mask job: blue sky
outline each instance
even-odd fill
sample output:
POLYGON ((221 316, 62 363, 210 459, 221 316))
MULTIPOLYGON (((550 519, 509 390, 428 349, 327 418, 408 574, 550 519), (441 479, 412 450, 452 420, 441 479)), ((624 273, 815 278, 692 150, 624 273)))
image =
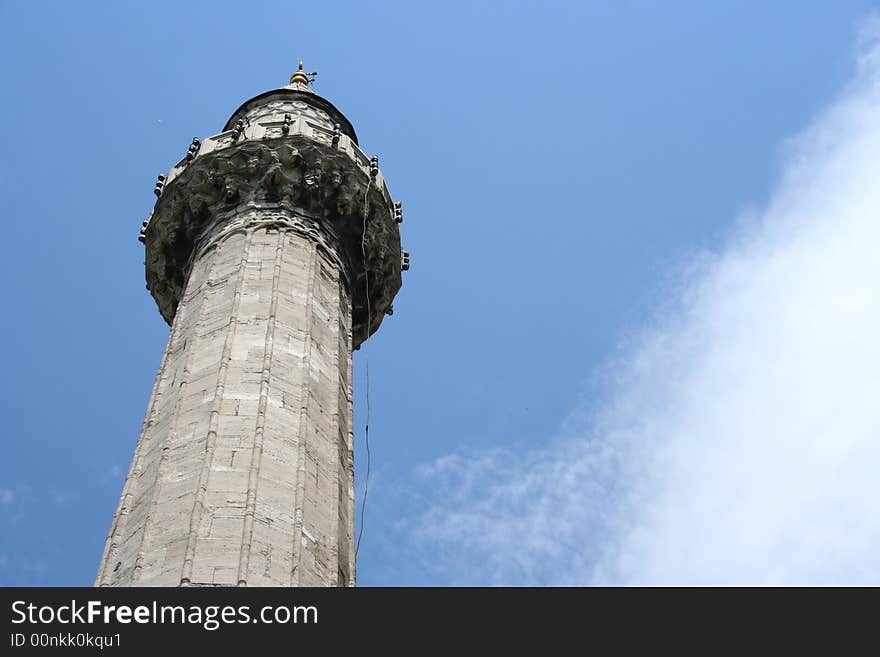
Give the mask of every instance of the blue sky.
MULTIPOLYGON (((800 396, 779 396, 775 410, 846 398, 854 407, 833 422, 835 429, 811 434, 821 422, 799 427, 799 415, 768 413, 766 400, 802 377, 802 360, 757 357, 772 344, 742 317, 765 317, 781 344, 797 341, 802 325, 825 327, 809 353, 834 354, 841 344, 823 339, 854 325, 873 328, 877 313, 846 318, 848 309, 877 310, 840 289, 867 291, 872 273, 829 284, 842 271, 835 263, 859 261, 851 246, 866 243, 855 227, 826 278, 805 276, 804 308, 841 300, 838 315, 777 312, 791 273, 825 272, 808 245, 834 241, 817 228, 800 249, 779 237, 779 226, 826 225, 806 217, 860 217, 877 206, 841 209, 830 195, 806 207, 790 199, 841 185, 866 169, 824 166, 850 160, 835 145, 872 143, 846 107, 874 107, 857 84, 873 2, 96 3, 5 2, 0 6, 5 157, 0 162, 0 211, 4 220, 6 256, 0 260, 5 374, 0 392, 4 458, 0 460, 0 585, 87 585, 92 583, 168 331, 144 285, 140 222, 150 213, 154 181, 182 156, 192 137, 215 134, 243 100, 284 84, 298 60, 319 71, 316 88, 353 121, 365 153, 377 153, 393 194, 404 201, 403 245, 413 254, 394 312, 370 344, 374 461, 358 575, 360 585, 573 583, 597 581, 880 582, 880 566, 860 567, 880 535, 864 490, 797 487, 815 479, 813 460, 827 462, 836 444, 839 477, 862 483, 862 470, 848 470, 850 461, 876 464, 875 418, 845 384, 876 383, 871 371, 837 370, 834 357, 808 378, 822 383, 800 396), (803 490, 802 498, 775 497, 771 486, 752 489, 762 499, 787 500, 777 515, 761 516, 736 484, 713 488, 715 466, 740 482, 779 480, 781 462, 800 473, 787 490, 803 490), (828 526, 859 545, 832 546, 779 520, 808 510, 824 518, 855 502, 864 518, 855 528, 828 526), (731 531, 745 540, 735 555, 681 528, 720 517, 714 536, 731 531), (650 481, 668 504, 645 517, 635 481, 650 481), (726 394, 788 374, 759 399, 726 394), (732 447, 702 461, 692 455, 719 435, 732 447), (719 358, 737 359, 747 375, 719 374, 709 366, 719 358), (719 376, 719 409, 699 401, 719 376), (662 480, 675 471, 689 487, 673 490, 662 480), (805 544, 832 555, 822 568, 805 544), (763 421, 724 433, 744 417, 763 421), (582 460, 583 454, 612 454, 608 461, 582 460), (679 564, 685 542, 693 571, 679 564), (816 458, 793 463, 788 449, 816 458), (645 536, 666 551, 645 552, 645 536), (693 500, 714 500, 706 509, 690 509, 693 500)), ((358 485, 363 474, 363 350, 355 356, 358 485)), ((866 348, 862 362, 875 363, 873 340, 847 329, 844 338, 866 348)))

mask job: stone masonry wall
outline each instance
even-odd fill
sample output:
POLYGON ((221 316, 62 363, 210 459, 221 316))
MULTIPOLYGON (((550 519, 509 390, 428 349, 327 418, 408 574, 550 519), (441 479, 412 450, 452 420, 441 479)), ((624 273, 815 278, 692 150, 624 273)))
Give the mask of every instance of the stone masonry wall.
POLYGON ((354 585, 352 408, 351 391, 351 303, 335 259, 316 242, 287 226, 255 222, 214 241, 194 262, 173 325, 121 500, 114 518, 96 585, 202 585, 327 586, 354 585))

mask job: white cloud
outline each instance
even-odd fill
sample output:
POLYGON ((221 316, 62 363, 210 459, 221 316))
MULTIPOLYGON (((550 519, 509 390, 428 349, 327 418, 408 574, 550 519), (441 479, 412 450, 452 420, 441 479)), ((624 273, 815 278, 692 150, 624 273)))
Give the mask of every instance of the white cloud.
POLYGON ((436 493, 430 496, 432 507, 405 527, 411 540, 431 551, 434 571, 452 583, 561 584, 610 583, 880 583, 880 125, 880 46, 875 29, 865 41, 854 80, 805 133, 789 144, 789 163, 768 207, 742 227, 721 252, 698 258, 655 321, 608 371, 601 413, 574 412, 552 447, 523 454, 503 450, 447 456, 421 472, 436 493))

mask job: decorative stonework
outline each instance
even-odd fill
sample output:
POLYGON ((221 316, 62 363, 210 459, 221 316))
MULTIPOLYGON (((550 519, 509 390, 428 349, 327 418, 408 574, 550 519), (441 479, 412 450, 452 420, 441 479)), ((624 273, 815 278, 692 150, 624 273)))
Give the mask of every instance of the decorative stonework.
POLYGON ((346 117, 331 103, 325 99, 315 94, 308 88, 303 85, 294 84, 280 89, 269 91, 247 101, 232 114, 223 131, 231 130, 237 119, 246 117, 254 124, 256 119, 262 120, 265 116, 280 112, 291 112, 290 105, 296 106, 306 112, 309 118, 327 122, 331 126, 335 123, 339 123, 342 131, 357 145, 357 138, 353 127, 346 117))
POLYGON ((255 140, 240 140, 235 146, 214 150, 193 159, 183 170, 166 183, 145 231, 147 285, 167 322, 171 324, 193 263, 213 238, 241 220, 247 209, 278 210, 287 218, 292 213, 297 221, 278 221, 314 239, 337 260, 352 297, 354 345, 358 346, 367 336, 365 269, 369 273, 370 309, 370 332, 376 331, 401 284, 400 236, 392 205, 385 189, 372 182, 366 194, 369 177, 360 161, 354 161, 347 152, 317 142, 300 134, 255 140), (362 255, 365 195, 368 201, 365 250, 368 256, 365 268, 362 255))

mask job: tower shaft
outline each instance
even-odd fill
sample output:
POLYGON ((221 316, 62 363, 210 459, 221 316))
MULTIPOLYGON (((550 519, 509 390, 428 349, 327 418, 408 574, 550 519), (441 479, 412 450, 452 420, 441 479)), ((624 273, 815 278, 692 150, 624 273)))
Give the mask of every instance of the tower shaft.
POLYGON ((98 585, 347 585, 353 582, 353 486, 350 301, 335 258, 323 247, 285 225, 281 214, 253 211, 235 222, 245 227, 227 231, 213 240, 195 262, 176 314, 133 463, 113 525, 98 578, 98 585))

